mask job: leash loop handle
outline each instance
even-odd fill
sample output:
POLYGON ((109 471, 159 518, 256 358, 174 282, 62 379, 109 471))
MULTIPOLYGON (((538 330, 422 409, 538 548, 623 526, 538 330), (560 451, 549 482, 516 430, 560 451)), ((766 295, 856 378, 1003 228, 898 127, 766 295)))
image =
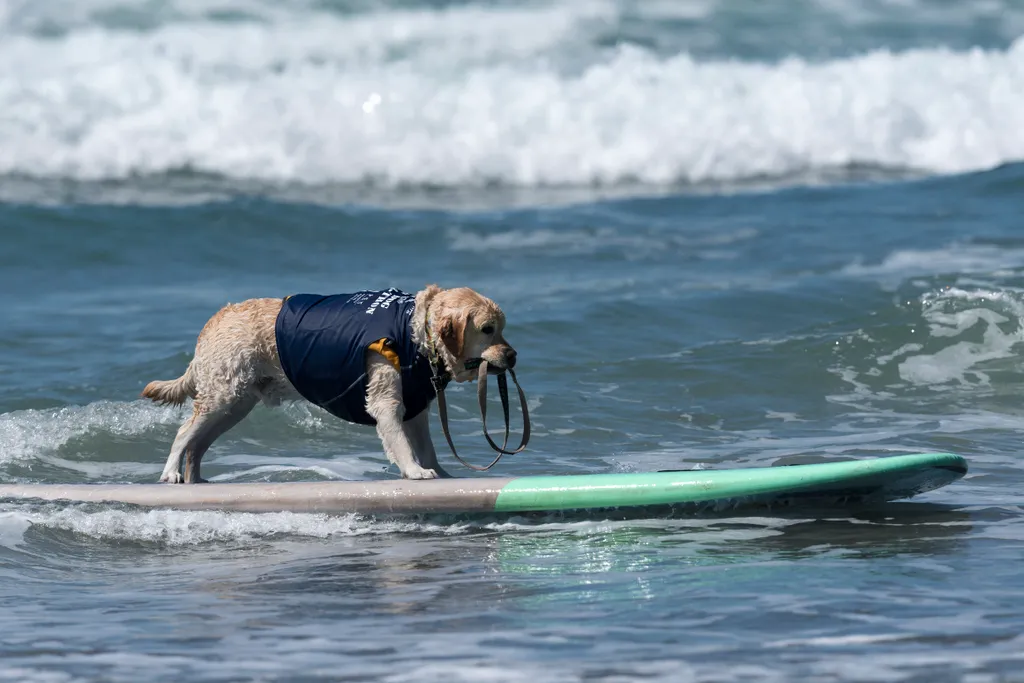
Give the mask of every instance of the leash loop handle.
POLYGON ((485 361, 481 364, 478 376, 478 400, 480 408, 484 435, 489 444, 499 455, 510 455, 518 453, 525 449, 530 437, 530 428, 527 404, 525 395, 518 382, 513 370, 509 369, 505 372, 510 374, 518 391, 524 422, 523 436, 520 445, 514 450, 506 450, 509 428, 509 408, 507 382, 504 372, 498 376, 498 384, 505 420, 505 441, 501 447, 497 446, 488 433, 486 420, 487 408, 486 404, 487 382, 487 362, 485 361))
POLYGON ((438 413, 444 435, 454 457, 463 465, 476 471, 487 471, 496 465, 504 455, 516 454, 526 449, 530 436, 530 424, 526 398, 514 372, 510 368, 506 372, 510 374, 517 389, 524 421, 523 434, 520 445, 514 450, 506 450, 510 427, 510 420, 507 381, 503 372, 498 377, 499 393, 502 403, 505 422, 505 437, 502 446, 498 447, 488 433, 486 424, 487 361, 481 361, 478 374, 478 400, 480 407, 484 435, 490 446, 497 452, 497 456, 486 466, 480 466, 467 462, 458 454, 451 436, 448 424, 447 407, 444 389, 447 383, 438 375, 436 367, 431 363, 434 373, 433 382, 438 402, 438 413))

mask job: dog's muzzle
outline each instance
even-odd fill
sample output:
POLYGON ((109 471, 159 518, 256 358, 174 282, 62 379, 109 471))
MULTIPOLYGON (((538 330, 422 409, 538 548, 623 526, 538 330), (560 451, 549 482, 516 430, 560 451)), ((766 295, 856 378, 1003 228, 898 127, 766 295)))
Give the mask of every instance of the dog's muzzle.
POLYGON ((497 364, 487 361, 481 357, 468 358, 464 362, 464 366, 466 370, 476 370, 484 363, 488 363, 488 373, 492 375, 500 375, 506 371, 514 368, 516 363, 517 353, 512 347, 506 347, 504 354, 503 364, 497 364))

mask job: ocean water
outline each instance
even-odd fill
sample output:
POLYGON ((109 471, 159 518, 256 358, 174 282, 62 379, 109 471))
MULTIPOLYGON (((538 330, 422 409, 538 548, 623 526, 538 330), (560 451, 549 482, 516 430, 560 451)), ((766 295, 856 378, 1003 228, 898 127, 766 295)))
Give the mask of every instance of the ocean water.
MULTIPOLYGON (((938 450, 963 454, 972 467, 966 479, 908 502, 870 508, 633 518, 565 516, 461 519, 192 512, 0 501, 0 680, 57 683, 84 681, 971 681, 1024 681, 1024 467, 1021 463, 1024 310, 1024 4, 1007 0, 802 0, 791 2, 564 0, 513 2, 398 0, 0 0, 0 340, 0 480, 25 483, 155 482, 185 408, 159 407, 136 398, 146 382, 182 373, 203 323, 224 303, 254 297, 388 287, 473 286, 502 305, 534 423, 530 449, 499 464, 501 476, 767 465, 796 459, 841 459, 938 450)), ((343 424, 315 408, 296 403, 275 411, 260 406, 206 455, 203 475, 221 482, 393 478, 372 429, 343 424)), ((453 433, 466 457, 486 458, 472 387, 451 391, 453 433)), ((441 463, 459 476, 475 476, 444 452, 433 417, 441 463)))

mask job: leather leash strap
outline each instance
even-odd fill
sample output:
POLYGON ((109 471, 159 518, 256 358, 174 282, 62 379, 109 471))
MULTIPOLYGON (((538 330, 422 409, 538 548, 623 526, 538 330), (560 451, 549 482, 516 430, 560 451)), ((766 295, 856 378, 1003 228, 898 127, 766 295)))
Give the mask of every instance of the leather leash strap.
POLYGON ((435 386, 438 403, 438 413, 444 435, 455 458, 463 465, 477 471, 486 471, 496 465, 504 455, 519 453, 525 449, 530 437, 530 425, 526 397, 518 382, 514 371, 510 369, 505 371, 511 376, 518 392, 524 422, 523 433, 520 445, 514 450, 506 450, 510 426, 510 419, 507 380, 504 373, 498 375, 498 385, 505 421, 505 430, 504 441, 501 448, 494 442, 487 431, 486 412, 488 363, 482 360, 478 372, 478 397, 485 438, 498 455, 486 466, 477 466, 466 461, 458 454, 449 431, 446 401, 444 391, 444 383, 436 381, 435 386))

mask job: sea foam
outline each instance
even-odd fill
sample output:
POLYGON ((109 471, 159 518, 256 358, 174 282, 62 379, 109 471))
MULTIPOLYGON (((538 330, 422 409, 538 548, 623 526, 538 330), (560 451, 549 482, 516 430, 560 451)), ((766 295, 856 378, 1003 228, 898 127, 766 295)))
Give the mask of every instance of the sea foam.
POLYGON ((100 401, 84 406, 68 406, 45 410, 24 410, 0 414, 0 465, 22 461, 29 461, 54 454, 71 441, 96 432, 103 432, 118 436, 135 437, 160 427, 180 424, 185 414, 184 409, 154 406, 140 401, 126 403, 100 401))
POLYGON ((878 50, 820 62, 797 57, 771 62, 700 58, 684 51, 671 54, 627 43, 601 47, 580 42, 581 27, 607 18, 609 3, 458 7, 441 10, 383 10, 355 15, 267 10, 254 20, 214 21, 185 1, 153 27, 127 29, 82 19, 51 35, 22 29, 29 4, 0 21, 0 174, 96 180, 187 171, 276 183, 438 187, 663 185, 783 178, 822 170, 865 167, 927 173, 951 173, 985 169, 1024 158, 1024 130, 1017 114, 1024 109, 1024 38, 1004 50, 913 49, 896 52, 878 50))

